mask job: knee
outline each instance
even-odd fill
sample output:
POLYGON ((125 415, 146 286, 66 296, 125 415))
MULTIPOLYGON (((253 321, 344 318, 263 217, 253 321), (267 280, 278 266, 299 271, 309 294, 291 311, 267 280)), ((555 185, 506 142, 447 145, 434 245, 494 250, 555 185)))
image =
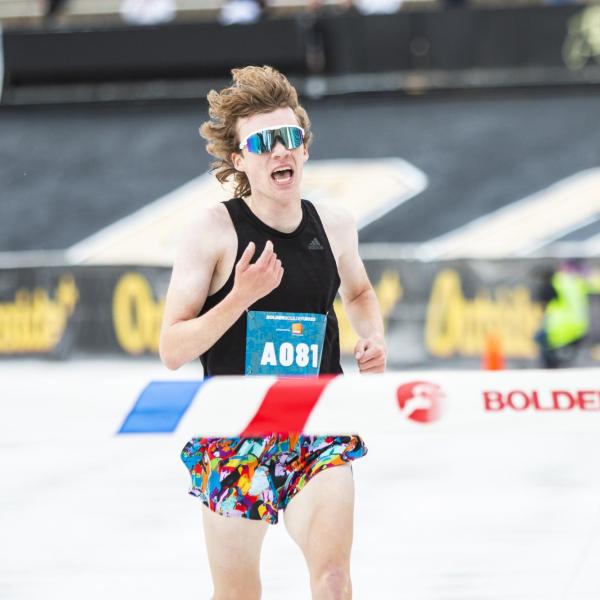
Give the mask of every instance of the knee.
POLYGON ((323 598, 323 600, 350 600, 352 596, 352 588, 349 570, 346 566, 338 565, 329 565, 318 572, 313 578, 313 596, 317 598, 323 598))

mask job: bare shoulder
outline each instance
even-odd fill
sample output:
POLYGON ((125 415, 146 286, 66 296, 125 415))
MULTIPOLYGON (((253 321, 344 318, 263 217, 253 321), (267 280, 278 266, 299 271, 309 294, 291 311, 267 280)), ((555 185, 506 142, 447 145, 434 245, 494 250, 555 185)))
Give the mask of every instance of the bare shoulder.
POLYGON ((331 203, 323 202, 315 203, 315 207, 320 217, 336 260, 338 260, 342 254, 347 252, 357 244, 357 227, 355 218, 349 210, 342 206, 331 203))
POLYGON ((233 231, 233 227, 227 210, 223 203, 219 203, 206 206, 201 206, 191 215, 186 225, 179 245, 178 258, 184 255, 194 259, 200 255, 205 258, 211 257, 218 260, 222 254, 227 242, 233 231))
POLYGON ((227 244, 235 233, 225 205, 202 206, 189 216, 188 222, 182 234, 175 259, 165 305, 163 321, 167 325, 196 316, 204 304, 216 271, 227 249, 227 244))
POLYGON ((223 203, 199 207, 190 215, 179 242, 173 267, 172 281, 175 285, 194 288, 203 287, 212 281, 214 273, 231 246, 235 247, 235 231, 227 210, 223 203))
POLYGON ((325 202, 313 203, 325 227, 333 229, 344 229, 348 227, 356 228, 356 223, 354 217, 350 211, 346 208, 337 204, 325 202))

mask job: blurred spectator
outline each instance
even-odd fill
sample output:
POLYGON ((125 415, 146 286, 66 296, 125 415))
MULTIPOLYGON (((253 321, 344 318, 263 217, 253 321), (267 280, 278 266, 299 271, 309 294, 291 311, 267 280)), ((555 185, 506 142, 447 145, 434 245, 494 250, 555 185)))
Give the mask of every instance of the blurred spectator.
POLYGON ((175 0, 122 0, 120 10, 121 16, 124 21, 130 24, 139 25, 154 25, 168 22, 174 19, 176 11, 175 0))
POLYGON ((538 288, 536 292, 536 299, 541 302, 544 308, 544 316, 542 330, 535 336, 540 349, 540 357, 544 368, 556 368, 567 365, 575 360, 581 343, 589 332, 589 315, 588 294, 590 290, 586 277, 586 267, 582 260, 575 259, 564 262, 556 272, 546 267, 538 275, 538 288))
POLYGON ((333 4, 327 4, 322 0, 307 0, 307 10, 302 17, 301 22, 306 32, 306 63, 308 71, 312 75, 320 75, 324 73, 326 69, 326 53, 325 49, 326 37, 320 18, 324 16, 333 17, 344 14, 358 14, 353 0, 341 0, 333 4))
POLYGON ((239 24, 249 24, 257 22, 262 17, 266 7, 264 0, 226 0, 221 9, 219 15, 219 22, 224 25, 239 24))
POLYGON ((44 5, 44 20, 49 21, 56 17, 59 12, 64 8, 68 0, 45 0, 44 5))
POLYGON ((364 15, 377 14, 391 14, 396 13, 400 8, 403 0, 354 0, 354 3, 359 12, 364 15))
POLYGON ((356 7, 353 0, 340 0, 333 4, 325 4, 323 0, 307 0, 307 9, 309 14, 334 16, 337 15, 352 12, 356 12, 356 7))

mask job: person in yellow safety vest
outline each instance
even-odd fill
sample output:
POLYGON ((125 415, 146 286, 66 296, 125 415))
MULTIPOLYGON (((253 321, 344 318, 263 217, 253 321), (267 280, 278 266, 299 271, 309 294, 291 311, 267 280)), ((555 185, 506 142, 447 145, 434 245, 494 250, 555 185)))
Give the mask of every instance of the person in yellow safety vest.
POLYGON ((583 262, 577 259, 564 262, 556 272, 546 271, 542 291, 539 298, 545 303, 543 329, 535 336, 540 348, 543 366, 547 368, 555 368, 566 365, 575 359, 580 343, 588 333, 590 326, 588 295, 590 291, 590 286, 585 275, 585 266, 583 262))

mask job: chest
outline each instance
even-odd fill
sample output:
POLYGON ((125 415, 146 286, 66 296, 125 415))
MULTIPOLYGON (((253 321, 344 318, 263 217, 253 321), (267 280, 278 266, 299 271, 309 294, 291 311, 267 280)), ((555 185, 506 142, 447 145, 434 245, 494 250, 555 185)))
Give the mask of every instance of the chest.
POLYGON ((235 271, 235 266, 241 255, 250 242, 254 242, 256 250, 251 262, 254 263, 260 256, 267 241, 272 241, 278 259, 281 260, 285 272, 278 294, 304 295, 314 300, 321 300, 323 296, 330 297, 333 288, 337 292, 339 281, 336 260, 329 241, 323 229, 309 223, 300 234, 290 237, 279 237, 252 227, 236 228, 232 225, 222 236, 219 258, 214 269, 209 291, 209 296, 225 287, 232 287, 235 271))
MULTIPOLYGON (((326 239, 308 229, 293 239, 277 239, 273 241, 275 251, 285 270, 280 285, 257 303, 256 310, 284 310, 326 313, 339 289, 339 279, 336 262, 326 239)), ((259 250, 263 248, 267 239, 257 239, 256 243, 259 250)))

